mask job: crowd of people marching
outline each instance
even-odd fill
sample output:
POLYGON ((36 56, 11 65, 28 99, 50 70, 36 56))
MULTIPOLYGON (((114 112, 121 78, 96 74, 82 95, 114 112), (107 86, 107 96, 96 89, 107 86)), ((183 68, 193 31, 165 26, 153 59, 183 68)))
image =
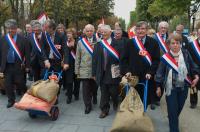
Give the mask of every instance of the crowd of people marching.
MULTIPOLYGON (((83 101, 85 105, 85 114, 89 114, 92 109, 92 105, 97 105, 97 94, 98 88, 100 88, 100 106, 101 112, 98 118, 104 118, 109 115, 110 103, 110 99, 112 99, 113 109, 117 110, 119 103, 119 94, 118 87, 122 77, 124 76, 128 77, 133 75, 139 77, 139 82, 144 82, 148 79, 148 98, 147 103, 153 111, 159 105, 161 97, 165 93, 166 98, 170 132, 179 132, 178 119, 183 107, 188 94, 188 89, 199 89, 200 57, 200 29, 197 30, 198 36, 189 41, 182 33, 184 28, 183 24, 177 25, 175 32, 171 33, 168 31, 169 27, 168 23, 164 21, 160 22, 157 34, 154 29, 149 29, 147 22, 143 21, 138 22, 135 27, 135 35, 130 37, 126 32, 122 30, 120 23, 116 21, 113 31, 109 25, 103 24, 99 24, 96 31, 94 25, 87 24, 83 30, 82 34, 77 34, 75 28, 71 28, 65 29, 64 24, 57 24, 52 20, 47 20, 43 26, 36 20, 32 20, 30 24, 26 24, 26 32, 25 36, 18 28, 17 23, 14 19, 9 19, 5 22, 6 32, 0 39, 0 71, 5 79, 4 85, 5 89, 0 90, 2 94, 6 94, 8 98, 7 108, 13 107, 15 100, 15 92, 22 95, 27 91, 26 82, 26 73, 29 73, 29 79, 35 81, 42 79, 46 69, 52 70, 58 72, 63 70, 63 78, 59 81, 59 85, 66 91, 66 104, 72 103, 72 99, 79 100, 80 81, 82 84, 82 89, 83 101)), ((143 98, 143 88, 139 84, 136 88, 142 100, 143 98)), ((191 108, 197 107, 197 98, 192 98, 191 103, 191 108)), ((56 104, 59 102, 57 98, 56 104)))

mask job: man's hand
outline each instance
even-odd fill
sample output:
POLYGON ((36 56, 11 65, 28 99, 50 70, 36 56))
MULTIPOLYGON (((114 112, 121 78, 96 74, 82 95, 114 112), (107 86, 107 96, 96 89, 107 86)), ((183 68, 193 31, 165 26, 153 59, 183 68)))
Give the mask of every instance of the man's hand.
POLYGON ((50 64, 49 60, 45 60, 44 62, 45 66, 45 68, 48 68, 49 69, 51 65, 50 64))
POLYGON ((159 86, 156 91, 157 96, 160 97, 161 97, 161 88, 159 86))
POLYGON ((145 76, 147 80, 151 79, 151 74, 146 74, 145 76))
POLYGON ((63 69, 65 72, 68 68, 69 70, 69 64, 63 64, 63 69))
POLYGON ((125 74, 126 79, 127 78, 132 76, 131 72, 129 72, 125 74))
POLYGON ((96 77, 94 76, 91 78, 94 80, 96 80, 96 77))
POLYGON ((197 76, 196 74, 194 81, 193 79, 191 87, 195 87, 197 84, 199 80, 198 74, 197 76))
POLYGON ((4 73, 0 73, 0 78, 4 78, 4 73))

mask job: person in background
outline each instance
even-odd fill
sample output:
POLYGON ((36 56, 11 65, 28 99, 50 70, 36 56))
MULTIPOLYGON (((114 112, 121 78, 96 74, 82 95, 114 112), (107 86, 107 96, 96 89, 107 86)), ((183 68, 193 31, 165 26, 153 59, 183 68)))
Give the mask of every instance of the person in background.
POLYGON ((188 87, 195 87, 199 79, 199 75, 198 77, 199 71, 198 66, 194 63, 189 53, 186 49, 182 48, 181 47, 182 38, 180 34, 172 34, 167 42, 168 45, 169 43, 169 52, 165 54, 164 55, 168 54, 169 55, 162 58, 166 61, 165 62, 161 62, 158 69, 156 73, 155 79, 157 87, 157 91, 156 92, 158 96, 161 96, 161 89, 165 89, 167 108, 169 123, 170 132, 179 132, 179 116, 182 110, 188 95, 188 87), (176 67, 171 68, 172 63, 174 63, 176 67), (186 81, 189 77, 192 81, 186 81))
MULTIPOLYGON (((200 47, 200 28, 198 28, 197 31, 197 35, 198 37, 196 39, 189 43, 188 50, 192 57, 192 58, 194 61, 198 66, 199 68, 200 66, 200 58, 198 52, 200 52, 200 48, 197 47, 200 47)), ((193 109, 197 107, 198 101, 198 90, 200 90, 200 82, 199 80, 196 86, 197 87, 190 90, 194 90, 196 91, 192 93, 194 94, 190 94, 190 105, 191 103, 190 108, 192 108, 193 109)), ((199 75, 200 77, 200 74, 199 75)))
MULTIPOLYGON (((92 75, 94 79, 100 87, 101 91, 101 95, 100 104, 101 112, 99 116, 99 118, 105 118, 109 113, 110 105, 109 101, 111 96, 112 97, 113 105, 113 109, 117 111, 118 103, 118 91, 119 83, 121 79, 121 69, 120 71, 123 55, 124 48, 121 48, 125 45, 118 38, 112 39, 111 36, 112 31, 109 25, 105 25, 102 27, 103 33, 103 40, 99 42, 95 46, 93 55, 92 66, 92 75), (111 47, 109 48, 104 48, 106 47, 111 47), (117 54, 112 54, 113 52, 117 54)), ((122 32, 120 31, 115 31, 115 33, 119 34, 122 32)))
POLYGON ((75 65, 76 53, 77 42, 76 37, 76 30, 73 28, 68 28, 66 31, 67 38, 68 38, 66 43, 68 48, 69 48, 70 55, 69 56, 69 69, 65 71, 63 75, 64 75, 63 78, 63 83, 64 89, 68 90, 67 91, 66 93, 67 97, 67 101, 66 99, 67 104, 70 104, 72 99, 72 95, 74 95, 75 99, 75 100, 79 100, 79 93, 80 85, 80 81, 75 74, 74 69, 75 65))
MULTIPOLYGON (((156 93, 156 88, 154 78, 154 76, 158 67, 160 60, 160 51, 159 46, 156 41, 156 40, 148 36, 147 35, 148 26, 147 22, 143 21, 141 21, 136 24, 136 36, 130 40, 128 46, 126 46, 126 50, 125 50, 128 55, 126 55, 128 58, 128 67, 126 75, 128 77, 132 75, 135 75, 139 77, 139 82, 144 83, 148 80, 148 93, 147 104, 154 104, 156 100, 155 98, 156 96, 155 91, 156 93)), ((144 91, 143 86, 137 84, 136 89, 140 96, 141 100, 143 100, 144 91)))
POLYGON ((147 35, 148 36, 153 38, 155 34, 156 33, 154 29, 150 28, 149 30, 148 28, 147 35))
POLYGON ((81 38, 78 42, 76 51, 75 68, 75 73, 77 76, 77 78, 81 79, 83 92, 83 99, 85 106, 85 114, 89 114, 91 112, 92 108, 92 97, 93 99, 93 104, 97 104, 97 91, 98 87, 95 81, 95 80, 92 79, 92 60, 94 44, 95 45, 97 44, 97 40, 94 34, 94 26, 90 24, 87 24, 84 29, 84 31, 85 37, 81 38))
POLYGON ((15 102, 14 84, 18 86, 16 87, 19 88, 23 95, 25 93, 27 89, 25 84, 24 81, 25 80, 24 75, 24 71, 28 72, 30 68, 30 47, 27 43, 27 40, 22 36, 18 34, 17 33, 17 24, 16 20, 12 19, 8 19, 5 23, 5 27, 6 27, 8 32, 7 33, 3 38, 2 41, 2 45, 0 45, 0 56, 1 64, 0 68, 0 72, 4 74, 5 80, 5 85, 7 97, 8 97, 8 101, 7 108, 9 108, 13 106, 15 102), (25 70, 24 69, 23 65, 24 67, 25 65, 25 70), (23 60, 25 59, 26 61, 23 60))

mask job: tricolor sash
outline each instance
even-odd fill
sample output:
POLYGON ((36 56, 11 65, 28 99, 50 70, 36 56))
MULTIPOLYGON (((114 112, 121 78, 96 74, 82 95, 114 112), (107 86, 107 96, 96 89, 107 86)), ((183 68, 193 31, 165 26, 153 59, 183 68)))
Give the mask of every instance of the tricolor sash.
POLYGON ((32 33, 32 36, 34 44, 38 51, 41 53, 41 47, 38 41, 37 41, 35 33, 32 33))
MULTIPOLYGON (((70 50, 72 51, 70 52, 74 60, 75 60, 76 56, 75 51, 74 50, 70 50)), ((67 41, 67 45, 69 48, 69 43, 67 41)))
POLYGON ((199 61, 200 61, 200 49, 199 45, 197 41, 197 39, 192 42, 192 46, 199 61))
POLYGON ((54 54, 56 57, 56 58, 61 59, 62 58, 61 55, 55 46, 55 45, 52 41, 50 36, 46 31, 45 34, 47 42, 52 50, 54 54))
POLYGON ((147 61, 151 67, 152 63, 152 59, 148 51, 147 52, 144 46, 141 41, 136 37, 138 36, 136 36, 132 38, 134 44, 135 44, 139 51, 145 51, 145 55, 143 55, 143 56, 146 62, 147 61))
POLYGON ((119 54, 108 42, 108 41, 104 39, 105 40, 101 40, 100 42, 105 49, 115 58, 119 61, 119 59, 120 61, 119 54))
POLYGON ((160 47, 164 53, 166 53, 170 50, 169 49, 162 37, 161 38, 160 33, 156 33, 155 35, 160 47))
POLYGON ((5 37, 9 45, 14 51, 17 55, 18 58, 22 61, 23 61, 21 52, 20 51, 18 48, 17 44, 16 43, 10 35, 9 32, 5 37))
POLYGON ((178 64, 175 60, 169 53, 165 53, 161 58, 161 62, 162 61, 170 67, 176 72, 178 73, 178 64))
POLYGON ((192 83, 192 81, 190 77, 188 75, 185 79, 186 82, 191 85, 192 83))
POLYGON ((83 39, 80 39, 83 45, 89 53, 92 57, 93 52, 93 48, 90 44, 86 38, 81 38, 83 39))

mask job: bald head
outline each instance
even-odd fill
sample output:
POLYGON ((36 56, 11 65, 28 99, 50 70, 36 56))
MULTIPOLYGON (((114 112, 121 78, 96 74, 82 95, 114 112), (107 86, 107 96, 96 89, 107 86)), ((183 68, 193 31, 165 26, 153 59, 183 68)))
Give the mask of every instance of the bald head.
POLYGON ((180 24, 178 25, 177 25, 176 29, 176 33, 181 34, 182 34, 184 27, 184 26, 180 24))

